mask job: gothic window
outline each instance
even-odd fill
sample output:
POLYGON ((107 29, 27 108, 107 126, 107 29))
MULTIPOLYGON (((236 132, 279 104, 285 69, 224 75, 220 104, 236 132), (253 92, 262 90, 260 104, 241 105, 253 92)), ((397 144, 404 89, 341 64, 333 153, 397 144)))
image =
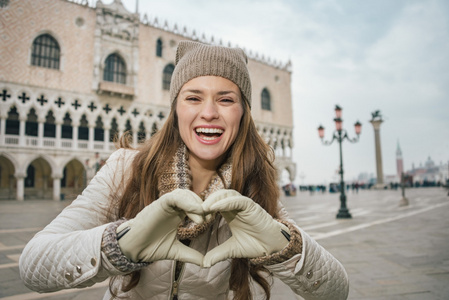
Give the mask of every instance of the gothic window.
POLYGON ((97 141, 104 141, 104 131, 102 119, 100 116, 98 116, 96 121, 96 125, 94 131, 94 140, 97 141))
POLYGON ((265 88, 262 90, 261 97, 261 106, 263 110, 267 110, 271 111, 271 99, 269 91, 265 88))
POLYGON ((72 139, 73 131, 72 125, 72 121, 69 113, 66 113, 64 117, 62 126, 61 127, 61 138, 70 139, 72 139))
POLYGON ((129 118, 126 122, 125 127, 125 131, 132 131, 132 127, 129 118))
POLYGON ((87 115, 82 115, 80 122, 80 125, 78 129, 78 139, 81 140, 88 140, 89 138, 89 133, 88 122, 86 116, 87 115))
POLYGON ((104 77, 102 78, 106 81, 114 82, 124 84, 126 84, 126 66, 124 60, 117 54, 112 54, 107 57, 107 58, 105 62, 104 77))
POLYGON ((15 106, 10 109, 6 122, 5 130, 5 134, 18 135, 19 135, 19 128, 20 126, 19 115, 15 106))
POLYGON ((42 34, 33 41, 31 59, 31 64, 37 66, 53 69, 59 69, 60 61, 60 48, 58 43, 51 35, 47 34, 42 34))
POLYGON ((117 118, 113 118, 111 122, 110 137, 110 142, 113 142, 116 136, 119 133, 118 129, 118 125, 116 119, 117 118))
POLYGON ((36 113, 34 108, 31 108, 27 117, 27 119, 25 127, 25 134, 29 136, 33 136, 37 137, 38 135, 38 122, 36 113))
POLYGON ((163 44, 161 39, 160 38, 157 40, 156 47, 156 53, 157 57, 162 57, 162 48, 163 44))
POLYGON ((138 141, 140 142, 144 142, 146 138, 146 130, 145 126, 143 122, 141 122, 139 126, 138 137, 138 141))
POLYGON ((56 135, 55 117, 54 116, 52 111, 50 110, 47 114, 45 123, 44 124, 44 137, 50 137, 54 138, 56 135))
POLYGON ((171 82, 172 74, 174 70, 175 66, 173 64, 169 64, 167 65, 166 65, 163 71, 163 90, 170 90, 170 86, 171 82))
POLYGON ((56 137, 56 133, 55 116, 54 116, 52 111, 50 110, 45 118, 44 129, 44 137, 56 137))
POLYGON ((153 123, 152 127, 151 136, 152 136, 156 133, 157 133, 158 130, 157 125, 156 123, 153 123))

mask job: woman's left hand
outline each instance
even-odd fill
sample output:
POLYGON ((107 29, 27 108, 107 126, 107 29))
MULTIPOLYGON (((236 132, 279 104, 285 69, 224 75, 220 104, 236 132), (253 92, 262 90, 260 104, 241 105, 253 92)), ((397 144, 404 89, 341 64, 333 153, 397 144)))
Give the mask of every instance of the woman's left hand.
POLYGON ((208 252, 203 259, 203 267, 209 267, 221 261, 231 258, 254 258, 269 255, 283 249, 288 243, 287 238, 283 235, 282 230, 289 234, 289 229, 283 224, 275 220, 259 205, 249 198, 242 195, 234 190, 220 190, 210 195, 203 203, 203 209, 205 214, 218 212, 224 217, 230 228, 232 235, 227 241, 208 252))

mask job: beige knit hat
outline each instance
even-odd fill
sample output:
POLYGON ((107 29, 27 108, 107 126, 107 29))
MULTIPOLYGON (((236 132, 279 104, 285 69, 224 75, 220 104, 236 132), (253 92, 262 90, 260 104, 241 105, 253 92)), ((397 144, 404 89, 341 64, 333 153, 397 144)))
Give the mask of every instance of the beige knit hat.
POLYGON ((170 98, 171 104, 175 100, 183 85, 190 80, 197 77, 210 75, 223 77, 235 83, 240 89, 243 96, 251 107, 251 85, 249 73, 247 67, 247 57, 242 49, 211 45, 208 45, 192 41, 180 41, 177 49, 175 67, 172 76, 170 90, 170 98))

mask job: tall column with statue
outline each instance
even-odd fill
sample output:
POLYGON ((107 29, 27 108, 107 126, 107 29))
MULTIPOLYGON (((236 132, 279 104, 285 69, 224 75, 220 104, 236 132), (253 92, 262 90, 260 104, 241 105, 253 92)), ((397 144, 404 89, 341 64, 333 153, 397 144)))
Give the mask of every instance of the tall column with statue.
POLYGON ((373 125, 375 137, 376 162, 377 182, 375 188, 383 189, 385 187, 384 180, 382 161, 381 145, 380 136, 380 126, 383 122, 382 116, 379 110, 372 112, 372 118, 369 122, 373 125))

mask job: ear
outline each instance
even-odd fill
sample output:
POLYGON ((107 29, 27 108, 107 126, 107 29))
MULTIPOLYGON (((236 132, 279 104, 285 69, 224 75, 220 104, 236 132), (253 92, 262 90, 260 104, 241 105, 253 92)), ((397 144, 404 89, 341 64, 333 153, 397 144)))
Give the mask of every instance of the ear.
POLYGON ((192 51, 190 50, 195 49, 201 46, 202 44, 197 42, 191 41, 180 41, 178 45, 177 51, 176 54, 175 65, 177 65, 179 61, 186 53, 192 51))
POLYGON ((235 48, 239 53, 240 51, 240 54, 243 59, 246 65, 248 63, 248 59, 246 53, 242 50, 244 49, 239 48, 235 48))

